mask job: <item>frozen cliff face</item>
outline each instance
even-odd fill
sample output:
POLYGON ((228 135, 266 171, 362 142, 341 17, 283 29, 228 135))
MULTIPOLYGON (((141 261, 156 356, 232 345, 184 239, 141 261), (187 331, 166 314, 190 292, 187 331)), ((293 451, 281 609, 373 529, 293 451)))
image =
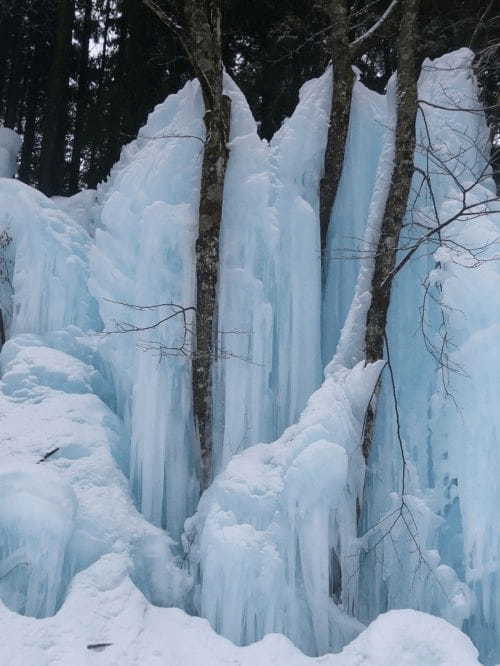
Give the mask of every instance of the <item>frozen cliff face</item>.
POLYGON ((3 462, 0 471, 0 599, 14 611, 37 617, 51 615, 60 607, 74 573, 85 568, 108 552, 124 553, 130 560, 130 576, 151 601, 163 604, 182 603, 188 581, 175 564, 169 536, 143 519, 133 504, 123 470, 128 471, 128 437, 119 418, 111 410, 116 404, 113 386, 103 377, 104 364, 95 349, 100 338, 93 331, 102 327, 95 301, 88 291, 90 245, 89 224, 93 193, 72 201, 82 213, 77 221, 68 205, 64 213, 57 204, 26 185, 10 179, 0 179, 0 283, 1 307, 8 340, 1 353, 0 422, 3 462))
POLYGON ((4 127, 0 127, 0 178, 10 178, 14 176, 16 171, 16 166, 17 156, 22 144, 22 139, 14 130, 4 127))
MULTIPOLYGON (((193 341, 191 337, 192 311, 158 326, 154 325, 176 311, 170 304, 191 308, 195 302, 194 247, 204 131, 202 101, 197 83, 192 83, 157 107, 137 140, 124 149, 122 158, 99 193, 100 209, 92 258, 91 290, 97 299, 105 330, 111 333, 100 347, 116 389, 118 410, 131 434, 130 478, 142 512, 151 521, 166 528, 175 538, 181 536, 184 520, 194 512, 198 496, 196 435, 193 427, 190 380, 193 341)), ((270 144, 258 138, 256 126, 244 97, 228 77, 225 89, 232 99, 231 150, 227 173, 221 237, 221 267, 219 289, 219 355, 214 364, 214 466, 221 470, 234 453, 260 441, 271 441, 299 416, 310 394, 320 384, 320 261, 317 216, 317 189, 327 117, 324 89, 329 88, 326 74, 319 86, 305 86, 301 106, 270 144)))
POLYGON ((256 124, 242 94, 230 80, 226 79, 226 89, 232 100, 230 155, 225 183, 221 246, 221 269, 219 299, 219 343, 222 359, 215 365, 214 414, 215 467, 218 471, 238 452, 251 445, 277 438, 289 424, 297 420, 308 398, 320 383, 321 374, 319 313, 321 287, 317 189, 327 122, 328 104, 324 92, 329 86, 327 73, 318 83, 304 86, 298 108, 269 144, 258 137, 256 124))
MULTIPOLYGON (((393 137, 387 121, 394 116, 385 99, 366 90, 359 82, 355 89, 347 165, 352 171, 364 145, 357 138, 358 129, 372 148, 364 148, 372 158, 366 169, 368 194, 364 198, 344 179, 337 202, 339 238, 330 239, 331 260, 326 292, 332 295, 332 304, 324 303, 324 320, 331 322, 332 332, 325 330, 326 349, 339 337, 347 307, 356 292, 342 346, 326 373, 325 383, 311 398, 298 423, 272 444, 253 447, 233 459, 202 498, 196 516, 189 523, 186 540, 193 561, 200 571, 194 602, 217 630, 240 644, 249 643, 272 631, 282 631, 310 655, 340 648, 363 628, 352 615, 357 596, 357 522, 364 481, 364 461, 361 448, 364 413, 382 367, 363 368, 360 339, 369 296, 371 254, 364 253, 345 270, 333 260, 334 247, 342 249, 352 236, 349 226, 353 220, 360 236, 355 247, 371 247, 376 240, 390 177, 390 167, 393 156, 393 137), (360 264, 363 278, 357 287, 355 279, 360 264)), ((275 204, 278 239, 297 239, 307 248, 303 233, 318 235, 317 191, 327 127, 331 76, 329 72, 304 87, 298 108, 271 143, 271 160, 276 166, 283 158, 275 204), (295 204, 281 220, 278 214, 295 195, 295 204), (297 227, 290 227, 295 214, 303 215, 297 227), (315 118, 314 131, 310 129, 309 117, 315 118), (308 233, 308 224, 316 227, 308 233)), ((320 307, 309 308, 320 282, 319 266, 315 275, 294 285, 293 293, 299 295, 281 321, 293 318, 318 331, 321 317, 320 307)), ((290 361, 295 384, 304 380, 305 367, 298 350, 290 361)), ((294 269, 307 261, 307 256, 290 264, 278 254, 290 280, 294 269)), ((292 338, 284 336, 290 347, 292 338)))
MULTIPOLYGON (((323 360, 326 365, 333 357, 340 339, 340 335, 354 297, 360 267, 365 265, 372 254, 380 217, 379 207, 385 203, 393 146, 391 126, 393 126, 392 85, 387 96, 382 96, 368 89, 357 81, 354 85, 349 130, 341 178, 331 217, 326 252, 326 272, 323 302, 322 341, 323 360), (370 225, 369 218, 375 223, 370 225)), ((369 287, 369 283, 362 286, 364 293, 369 287)))
MULTIPOLYGON (((498 536, 495 530, 499 465, 496 411, 499 272, 497 262, 498 219, 485 210, 492 182, 480 178, 487 132, 481 114, 423 106, 418 119, 416 165, 425 171, 430 159, 432 192, 417 171, 403 237, 407 248, 435 218, 452 219, 464 199, 474 214, 454 222, 419 250, 395 280, 388 335, 394 385, 384 364, 363 365, 363 339, 373 260, 394 160, 395 80, 383 97, 355 85, 344 173, 332 217, 322 314, 317 199, 331 90, 329 72, 304 86, 297 110, 269 144, 260 140, 243 95, 228 78, 225 89, 232 99, 231 153, 224 196, 219 287, 219 355, 214 364, 215 465, 219 474, 198 505, 198 450, 191 409, 191 307, 194 302, 194 250, 203 137, 202 100, 196 82, 158 106, 99 192, 52 201, 15 180, 0 179, 0 304, 9 338, 1 354, 0 436, 5 464, 0 467, 0 620, 13 638, 0 644, 0 661, 12 664, 86 663, 90 655, 103 664, 240 662, 301 664, 307 661, 283 636, 240 649, 217 636, 205 621, 149 605, 138 589, 153 603, 199 610, 217 631, 243 645, 279 630, 310 655, 337 650, 362 632, 341 654, 320 660, 333 666, 404 664, 442 666, 478 664, 475 650, 459 631, 417 609, 442 616, 474 637, 488 665, 499 662, 498 536), (380 375, 382 380, 374 442, 366 470, 361 448, 365 411, 380 375), (176 559, 187 516, 184 560, 176 559), (362 629, 384 611, 409 606, 418 610, 389 612, 362 629), (321 353, 329 363, 320 386, 321 353), (183 571, 190 561, 194 581, 183 571), (177 306, 188 308, 185 322, 177 306)), ((423 65, 418 97, 441 106, 477 105, 468 50, 423 65)))

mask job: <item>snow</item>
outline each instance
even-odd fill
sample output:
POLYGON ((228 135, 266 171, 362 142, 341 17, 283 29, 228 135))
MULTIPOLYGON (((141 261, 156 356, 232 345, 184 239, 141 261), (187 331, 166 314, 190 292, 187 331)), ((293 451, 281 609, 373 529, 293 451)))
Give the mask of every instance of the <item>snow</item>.
POLYGON ((130 562, 123 555, 114 553, 105 556, 75 577, 63 608, 54 617, 38 620, 18 615, 0 605, 0 625, 9 639, 0 642, 0 662, 14 666, 51 666, 71 664, 75 666, 137 666, 146 664, 150 666, 220 666, 224 664, 237 664, 241 666, 312 666, 316 663, 325 666, 386 666, 390 664, 411 666, 478 666, 477 652, 467 637, 443 620, 413 611, 394 611, 381 616, 340 654, 313 659, 303 655, 284 636, 272 635, 248 647, 237 647, 214 632, 206 620, 189 616, 179 609, 166 609, 150 605, 128 577, 130 562))

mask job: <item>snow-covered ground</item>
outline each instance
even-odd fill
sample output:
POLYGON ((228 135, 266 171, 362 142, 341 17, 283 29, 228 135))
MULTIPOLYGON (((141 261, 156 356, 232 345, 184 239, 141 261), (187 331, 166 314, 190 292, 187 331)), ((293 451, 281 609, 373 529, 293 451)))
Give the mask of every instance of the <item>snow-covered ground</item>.
POLYGON ((338 655, 328 655, 314 659, 304 656, 285 636, 273 634, 247 647, 238 647, 215 633, 206 620, 190 616, 178 609, 162 608, 150 605, 129 578, 131 563, 122 554, 108 554, 75 577, 64 605, 56 616, 37 620, 16 614, 0 605, 0 663, 11 666, 272 666, 453 666, 478 666, 477 651, 466 636, 443 620, 412 610, 393 611, 381 616, 338 655))

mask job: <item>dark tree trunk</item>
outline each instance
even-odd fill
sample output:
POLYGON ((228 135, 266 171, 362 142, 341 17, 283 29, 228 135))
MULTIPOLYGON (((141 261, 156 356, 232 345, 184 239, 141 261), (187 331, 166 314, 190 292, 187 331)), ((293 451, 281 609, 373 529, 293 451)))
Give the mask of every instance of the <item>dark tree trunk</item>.
POLYGON ((0 117, 4 117, 5 104, 4 101, 4 89, 7 81, 8 61, 11 43, 11 20, 10 16, 1 16, 0 19, 0 117))
POLYGON ((216 0, 208 0, 206 11, 197 0, 187 0, 185 10, 188 18, 196 60, 196 66, 205 104, 206 140, 203 159, 199 211, 199 229, 196 247, 196 284, 197 288, 196 333, 196 345, 193 361, 193 404, 200 442, 202 461, 202 484, 205 489, 210 482, 212 474, 212 381, 211 372, 212 362, 217 353, 217 287, 219 260, 219 239, 222 214, 224 179, 228 158, 228 148, 230 117, 230 99, 223 94, 223 71, 221 37, 221 16, 220 3, 216 0))
POLYGON ((200 442, 202 470, 202 488, 207 488, 212 476, 212 362, 217 356, 217 288, 219 261, 219 241, 222 213, 224 181, 229 153, 227 147, 230 123, 230 99, 223 94, 223 74, 220 0, 184 0, 184 14, 187 25, 185 29, 181 28, 152 0, 142 1, 176 34, 186 52, 200 83, 205 106, 204 122, 206 129, 206 136, 202 167, 199 212, 199 230, 196 245, 196 335, 192 366, 192 385, 194 414, 200 442))
POLYGON ((8 82, 7 86, 5 110, 5 118, 4 122, 5 126, 15 130, 18 117, 20 101, 22 97, 22 78, 24 61, 23 54, 23 29, 21 16, 15 16, 16 24, 11 35, 13 47, 11 57, 8 82))
MULTIPOLYGON (((420 0, 403 0, 401 18, 398 40, 397 105, 397 119, 395 139, 395 154, 391 184, 385 208, 375 259, 375 264, 371 290, 372 295, 371 304, 367 314, 365 337, 365 354, 367 363, 384 358, 384 343, 386 331, 387 315, 390 303, 391 290, 399 240, 406 210, 414 167, 415 133, 415 125, 417 109, 417 80, 418 76, 416 52, 417 40, 417 19, 420 0)), ((375 394, 367 414, 363 450, 366 458, 369 453, 373 435, 377 397, 375 394)))
POLYGON ((88 104, 89 54, 89 44, 91 33, 92 0, 87 0, 83 20, 83 27, 80 41, 81 45, 78 80, 78 90, 77 94, 76 105, 73 147, 70 166, 69 187, 70 194, 76 193, 79 189, 80 173, 80 166, 86 126, 88 104))
POLYGON ((64 167, 65 134, 67 127, 68 101, 68 83, 70 68, 72 33, 74 14, 74 0, 58 0, 58 11, 57 32, 55 41, 49 80, 47 101, 44 114, 42 143, 40 161, 39 187, 46 195, 51 196, 59 192, 62 185, 61 178, 64 167))
POLYGON ((29 85, 26 103, 26 114, 20 163, 18 174, 19 179, 24 182, 30 184, 34 182, 32 165, 35 142, 36 124, 38 107, 39 89, 38 80, 32 75, 29 85))
POLYGON ((134 5, 137 0, 122 0, 122 12, 119 24, 119 33, 117 63, 113 83, 110 90, 109 119, 110 126, 113 130, 110 139, 105 162, 101 157, 103 171, 107 173, 119 159, 123 141, 124 117, 126 113, 127 101, 130 94, 128 87, 128 57, 131 22, 134 12, 134 5))
POLYGON ((369 49, 381 36, 390 34, 399 0, 393 0, 385 12, 365 34, 350 43, 349 35, 351 28, 349 14, 349 6, 347 0, 324 0, 323 6, 332 24, 330 36, 332 57, 332 96, 327 141, 324 158, 323 176, 320 182, 319 194, 320 237, 323 268, 323 278, 326 274, 326 250, 328 231, 333 207, 340 182, 347 143, 353 86, 355 79, 352 69, 353 62, 369 49))
POLYGON ((352 58, 349 41, 349 22, 347 1, 343 0, 331 0, 329 14, 333 24, 331 38, 333 61, 332 73, 333 79, 332 100, 326 150, 325 149, 323 176, 320 182, 320 231, 322 256, 324 257, 331 214, 341 176, 348 132, 352 93, 354 78, 352 67, 352 58))
POLYGON ((100 61, 98 78, 97 83, 97 94, 95 106, 96 112, 96 116, 93 121, 93 138, 90 151, 90 155, 89 166, 86 178, 88 188, 95 188, 99 181, 99 170, 97 162, 98 150, 98 141, 102 127, 101 117, 104 94, 103 95, 106 68, 109 33, 111 18, 111 0, 106 0, 104 15, 104 29, 102 35, 103 46, 100 61))

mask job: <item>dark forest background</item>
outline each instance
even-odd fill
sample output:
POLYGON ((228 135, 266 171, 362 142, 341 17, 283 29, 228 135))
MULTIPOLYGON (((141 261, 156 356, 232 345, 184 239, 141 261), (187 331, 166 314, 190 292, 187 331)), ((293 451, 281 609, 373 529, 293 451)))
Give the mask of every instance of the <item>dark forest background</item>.
MULTIPOLYGON (((119 156, 122 145, 133 139, 150 111, 170 93, 176 92, 194 73, 174 35, 138 0, 0 0, 0 123, 25 135, 17 177, 49 194, 72 194, 103 180, 119 156)), ((328 19, 319 2, 312 0, 223 0, 224 64, 246 95, 264 138, 270 138, 297 103, 299 87, 308 79, 321 73, 330 59, 328 19)), ((473 47, 485 107, 498 105, 500 90, 499 46, 500 18, 494 15, 494 2, 473 0, 424 0, 420 18, 420 55, 434 57, 462 46, 473 47)), ((381 92, 395 68, 394 40, 383 36, 357 62, 364 84, 381 92)), ((350 5, 353 38, 367 29, 387 7, 387 0, 354 0, 350 5)), ((500 132, 499 110, 487 112, 493 134, 500 132)), ((165 0, 162 6, 169 12, 169 1, 165 0)), ((178 1, 172 12, 182 11, 178 1)))

